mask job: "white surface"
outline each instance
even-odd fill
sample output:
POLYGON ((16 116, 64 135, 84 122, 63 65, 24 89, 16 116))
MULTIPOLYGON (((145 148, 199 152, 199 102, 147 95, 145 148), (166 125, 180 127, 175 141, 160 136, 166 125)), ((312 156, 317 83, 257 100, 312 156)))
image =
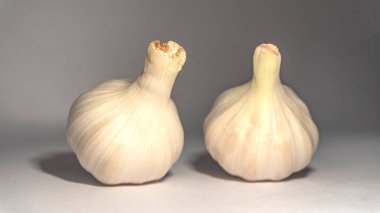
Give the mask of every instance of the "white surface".
POLYGON ((309 168, 285 181, 279 182, 270 182, 250 183, 231 177, 225 173, 208 157, 202 144, 202 139, 196 138, 186 140, 185 152, 168 177, 159 182, 138 186, 128 185, 108 187, 99 184, 79 166, 74 156, 63 139, 54 141, 50 140, 40 141, 15 141, 2 143, 0 147, 0 212, 247 212, 255 209, 261 212, 358 212, 380 212, 380 135, 368 134, 357 135, 351 134, 322 136, 320 146, 309 168))

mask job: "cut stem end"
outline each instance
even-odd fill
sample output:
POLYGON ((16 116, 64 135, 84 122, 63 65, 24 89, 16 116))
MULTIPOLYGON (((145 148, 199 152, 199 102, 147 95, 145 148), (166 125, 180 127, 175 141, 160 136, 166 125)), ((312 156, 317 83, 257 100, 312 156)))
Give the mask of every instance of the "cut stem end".
POLYGON ((275 55, 280 56, 279 48, 276 46, 272 44, 268 43, 267 44, 263 43, 265 44, 261 44, 256 48, 260 48, 262 52, 263 51, 268 52, 275 55))
POLYGON ((179 71, 182 67, 186 60, 186 52, 184 48, 175 42, 174 41, 162 42, 158 41, 160 40, 154 40, 156 41, 152 41, 148 47, 148 57, 150 62, 160 64, 166 64, 168 68, 172 68, 177 70, 179 71))

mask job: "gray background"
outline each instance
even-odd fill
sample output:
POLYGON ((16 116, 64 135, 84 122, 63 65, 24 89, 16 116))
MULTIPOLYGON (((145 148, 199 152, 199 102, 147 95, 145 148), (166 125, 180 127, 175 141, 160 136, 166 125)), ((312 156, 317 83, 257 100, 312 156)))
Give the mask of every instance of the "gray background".
POLYGON ((81 93, 101 81, 118 78, 136 78, 142 69, 148 43, 154 39, 178 41, 187 51, 188 59, 176 82, 172 95, 177 105, 187 134, 201 134, 202 123, 216 97, 226 89, 250 80, 252 73, 252 56, 255 46, 263 42, 270 42, 278 45, 283 56, 281 72, 283 83, 290 85, 308 104, 317 123, 323 131, 361 131, 378 130, 380 126, 380 62, 379 58, 380 38, 380 4, 375 1, 176 1, 149 1, 133 0, 125 1, 71 0, 61 1, 39 0, 30 1, 10 0, 0 0, 0 133, 11 138, 23 135, 36 136, 63 135, 68 111, 73 100, 81 93))
POLYGON ((215 1, 79 0, 0 0, 0 212, 231 212, 251 212, 255 210, 266 212, 380 212, 380 169, 380 121, 380 5, 379 1, 215 1), (187 51, 188 59, 176 82, 172 95, 177 105, 187 135, 182 156, 162 181, 137 186, 104 187, 82 168, 66 143, 65 128, 69 107, 77 96, 101 81, 118 78, 135 79, 142 70, 149 42, 157 39, 178 41, 187 51), (252 76, 252 56, 255 46, 263 42, 270 42, 278 45, 282 54, 282 81, 293 88, 307 103, 321 131, 320 145, 308 167, 281 182, 248 183, 225 173, 211 158, 205 149, 202 136, 202 123, 217 96, 224 90, 250 80, 252 76))

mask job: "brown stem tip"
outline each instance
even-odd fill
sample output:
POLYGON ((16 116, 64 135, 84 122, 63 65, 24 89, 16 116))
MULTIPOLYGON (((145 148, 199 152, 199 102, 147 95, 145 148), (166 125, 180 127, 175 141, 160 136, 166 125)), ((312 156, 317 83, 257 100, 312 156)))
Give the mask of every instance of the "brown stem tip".
POLYGON ((186 53, 185 49, 175 42, 171 41, 161 43, 161 42, 157 40, 151 42, 148 47, 148 54, 147 58, 150 63, 161 66, 165 66, 169 69, 173 69, 177 71, 180 71, 186 60, 186 53))
POLYGON ((268 43, 262 43, 264 44, 260 44, 257 48, 261 51, 268 52, 275 55, 280 56, 279 48, 276 46, 272 44, 268 43))
POLYGON ((160 41, 156 40, 154 41, 152 41, 149 47, 151 49, 156 53, 167 56, 169 58, 175 59, 184 58, 186 57, 186 52, 183 47, 180 46, 180 45, 173 41, 163 42, 161 43, 160 41))

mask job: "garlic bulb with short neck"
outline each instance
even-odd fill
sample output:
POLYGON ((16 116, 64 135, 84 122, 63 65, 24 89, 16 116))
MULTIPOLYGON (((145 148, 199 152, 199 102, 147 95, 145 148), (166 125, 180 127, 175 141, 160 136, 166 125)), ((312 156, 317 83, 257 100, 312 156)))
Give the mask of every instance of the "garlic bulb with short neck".
POLYGON ((219 96, 204 123, 205 141, 207 149, 213 158, 229 173, 249 181, 272 180, 281 180, 293 173, 301 170, 308 165, 318 145, 318 130, 311 117, 308 108, 296 94, 288 87, 281 84, 279 76, 281 57, 277 47, 271 44, 261 44, 256 48, 253 59, 254 67, 254 78, 249 82, 226 91, 219 96))
POLYGON ((154 41, 149 44, 144 70, 135 82, 127 80, 112 80, 101 83, 78 97, 73 104, 70 111, 67 127, 67 139, 69 144, 74 151, 81 165, 98 180, 105 184, 115 184, 130 183, 137 184, 160 179, 166 174, 179 157, 183 147, 184 139, 184 132, 175 105, 170 97, 171 92, 174 82, 186 59, 186 52, 181 46, 174 42, 162 43, 154 41))

